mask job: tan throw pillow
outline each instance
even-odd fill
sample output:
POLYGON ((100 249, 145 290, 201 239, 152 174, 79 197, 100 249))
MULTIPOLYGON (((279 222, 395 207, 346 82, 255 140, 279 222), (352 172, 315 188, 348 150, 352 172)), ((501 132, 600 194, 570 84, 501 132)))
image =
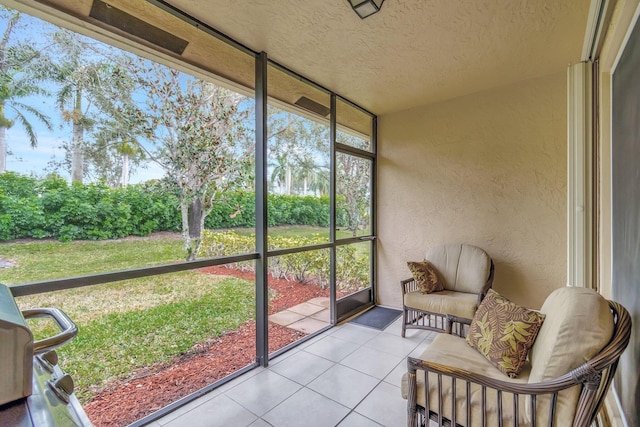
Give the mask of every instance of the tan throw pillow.
POLYGON ((428 261, 424 261, 422 262, 408 262, 407 264, 416 283, 417 289, 423 293, 429 293, 444 290, 444 284, 436 268, 428 261))
POLYGON ((467 343, 477 350, 502 372, 512 378, 516 377, 520 372, 526 360, 529 351, 545 318, 544 314, 520 306, 510 301, 496 292, 490 289, 474 315, 466 339, 467 343))

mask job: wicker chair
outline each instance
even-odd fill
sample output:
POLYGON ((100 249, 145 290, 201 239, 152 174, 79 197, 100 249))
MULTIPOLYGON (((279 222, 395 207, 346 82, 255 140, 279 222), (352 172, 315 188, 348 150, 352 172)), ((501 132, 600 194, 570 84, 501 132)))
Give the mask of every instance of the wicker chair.
POLYGON ((445 286, 445 290, 428 294, 424 294, 417 290, 416 284, 413 278, 406 279, 401 281, 401 286, 403 298, 403 320, 401 336, 405 337, 406 329, 424 329, 442 332, 446 329, 445 319, 448 314, 458 317, 471 319, 480 303, 488 290, 492 286, 494 274, 494 263, 485 251, 477 247, 465 244, 452 244, 433 248, 427 253, 426 260, 431 262, 441 275, 445 286))
POLYGON ((587 427, 594 421, 601 407, 614 375, 619 358, 629 343, 631 328, 631 319, 626 309, 616 302, 606 300, 594 291, 582 288, 563 288, 552 292, 540 311, 547 315, 529 355, 525 370, 512 380, 500 372, 462 338, 454 335, 439 334, 419 359, 408 357, 408 372, 402 380, 402 396, 408 399, 408 427, 429 425, 427 418, 441 426, 559 426, 587 427))

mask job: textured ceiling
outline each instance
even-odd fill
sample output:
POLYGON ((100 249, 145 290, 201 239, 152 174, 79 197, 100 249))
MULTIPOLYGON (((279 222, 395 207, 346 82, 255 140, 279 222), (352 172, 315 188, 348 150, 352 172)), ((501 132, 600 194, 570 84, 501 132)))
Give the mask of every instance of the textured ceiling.
POLYGON ((563 71, 569 63, 579 61, 585 32, 590 0, 387 0, 378 14, 362 20, 351 10, 347 0, 169 0, 170 4, 215 28, 254 50, 267 52, 270 58, 359 104, 379 115, 444 100, 526 79, 563 71))
MULTIPOLYGON (((165 0, 165 2, 256 51, 264 51, 275 61, 379 115, 412 108, 519 81, 564 71, 569 64, 580 60, 591 0, 387 0, 379 13, 362 20, 352 11, 347 0, 165 0)), ((154 0, 103 0, 108 4, 190 42, 180 59, 247 87, 252 86, 254 68, 250 57, 154 6, 154 0)), ((148 42, 105 26, 88 15, 94 0, 16 0, 25 3, 37 2, 57 8, 66 14, 125 36, 144 44, 148 42)), ((302 90, 290 92, 289 97, 310 96, 302 90)), ((272 94, 285 102, 294 102, 281 94, 272 94)))

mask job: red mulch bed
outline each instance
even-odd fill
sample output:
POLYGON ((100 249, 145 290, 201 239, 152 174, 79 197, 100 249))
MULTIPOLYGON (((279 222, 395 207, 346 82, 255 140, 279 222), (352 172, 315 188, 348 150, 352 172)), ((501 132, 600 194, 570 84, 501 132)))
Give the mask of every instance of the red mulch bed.
MULTIPOLYGON (((84 407, 89 417, 96 427, 107 426, 122 426, 127 425, 244 367, 255 361, 255 321, 250 321, 240 326, 238 330, 227 333, 215 339, 197 345, 188 353, 177 357, 165 363, 136 371, 128 378, 114 381, 105 389, 94 396, 84 407)), ((270 302, 269 315, 318 296, 329 297, 329 290, 315 286, 269 277, 269 287, 277 292, 275 296, 270 302)), ((303 337, 304 333, 269 322, 269 351, 273 352, 303 337)), ((226 275, 253 280, 255 274, 218 266, 200 269, 205 274, 226 275)))

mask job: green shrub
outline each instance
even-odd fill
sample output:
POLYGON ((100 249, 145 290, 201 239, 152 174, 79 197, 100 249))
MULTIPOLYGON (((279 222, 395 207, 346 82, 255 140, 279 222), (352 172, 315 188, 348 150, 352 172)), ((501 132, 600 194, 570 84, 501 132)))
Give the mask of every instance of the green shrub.
POLYGON ((323 196, 318 197, 310 196, 280 195, 272 194, 268 194, 268 225, 272 227, 280 225, 304 225, 324 227, 328 227, 330 223, 330 211, 329 196, 323 196))
POLYGON ((5 241, 13 239, 13 235, 11 231, 12 223, 10 214, 0 214, 0 240, 5 241))
POLYGON ((370 283, 369 272, 370 274, 369 257, 358 256, 354 245, 344 245, 337 247, 337 256, 339 268, 339 273, 336 278, 337 285, 337 289, 344 292, 352 292, 367 287, 370 283))
POLYGON ((224 231, 220 231, 204 230, 202 234, 202 242, 199 251, 198 256, 208 258, 227 256, 255 252, 255 234, 244 236, 230 230, 224 231))
MULTIPOLYGON (((132 235, 144 236, 157 231, 180 231, 182 227, 178 188, 167 179, 150 181, 121 188, 111 188, 102 182, 88 184, 74 183, 70 185, 57 174, 40 179, 9 172, 0 174, 0 240, 5 241, 20 238, 38 238, 53 237, 64 241, 82 239, 112 239, 132 235)), ((269 194, 268 199, 268 226, 300 225, 328 227, 330 222, 329 196, 322 197, 269 194)), ((250 228, 255 226, 255 193, 238 191, 225 193, 205 220, 205 228, 216 229, 239 228, 250 228)), ((337 226, 342 227, 347 222, 343 210, 337 210, 337 226)))
POLYGON ((5 172, 0 175, 0 187, 4 192, 5 195, 10 196, 14 196, 18 198, 29 198, 37 196, 37 179, 35 178, 13 172, 5 172))
MULTIPOLYGON (((268 270, 273 277, 305 283, 312 283, 325 288, 329 282, 329 249, 321 249, 300 252, 269 258, 268 270)), ((244 236, 232 231, 218 231, 204 230, 202 237, 202 241, 198 255, 199 257, 212 258, 247 253, 255 251, 255 234, 244 236)), ((340 261, 340 274, 337 280, 338 289, 345 292, 351 292, 369 285, 369 262, 368 257, 359 257, 353 244, 337 247, 337 256, 340 261)), ((269 236, 268 248, 301 247, 325 243, 327 238, 317 235, 313 235, 309 237, 269 236)), ((254 271, 254 262, 243 262, 235 264, 238 269, 254 271)))
POLYGON ((13 173, 0 174, 0 240, 9 240, 28 237, 35 238, 54 237, 64 241, 83 239, 91 239, 95 240, 119 238, 131 235, 147 235, 156 231, 180 231, 181 223, 178 198, 162 183, 154 182, 113 189, 102 183, 85 184, 75 183, 70 185, 63 179, 55 174, 40 180, 13 173))
MULTIPOLYGON (((255 252, 255 234, 244 236, 232 231, 221 231, 203 230, 201 238, 201 243, 197 257, 206 258, 213 258, 255 252)), ((254 264, 252 261, 236 263, 235 267, 244 271, 255 271, 254 264)))
POLYGON ((244 192, 233 192, 224 194, 224 199, 215 205, 211 212, 205 220, 205 227, 213 229, 232 228, 247 228, 254 227, 255 223, 255 197, 254 193, 244 192))

